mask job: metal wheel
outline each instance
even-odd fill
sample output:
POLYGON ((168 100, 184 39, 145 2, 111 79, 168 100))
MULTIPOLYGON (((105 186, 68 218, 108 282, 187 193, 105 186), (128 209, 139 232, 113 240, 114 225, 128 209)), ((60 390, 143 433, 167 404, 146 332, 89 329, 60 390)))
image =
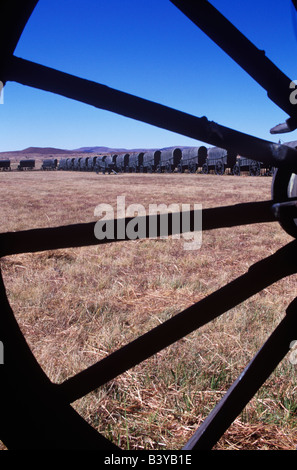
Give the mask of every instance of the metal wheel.
POLYGON ((250 176, 259 176, 260 174, 260 163, 256 161, 254 161, 250 164, 249 168, 249 172, 250 176))
POLYGON ((215 173, 218 175, 223 175, 225 171, 225 168, 224 163, 220 160, 218 160, 215 165, 215 173))
MULTIPOLYGON (((9 449, 97 449, 119 450, 117 446, 98 433, 76 413, 70 403, 99 387, 180 339, 283 277, 296 273, 297 243, 294 239, 287 245, 254 265, 242 276, 85 370, 61 384, 52 384, 36 361, 19 328, 6 296, 5 286, 0 278, 1 325, 1 340, 5 346, 5 363, 0 365, 1 439, 9 449)), ((0 63, 0 78, 2 82, 12 81, 49 91, 152 124, 222 148, 232 148, 241 155, 249 157, 251 152, 263 162, 278 168, 272 187, 272 200, 207 210, 203 211, 204 230, 263 222, 279 222, 286 231, 296 239, 296 225, 295 182, 297 170, 297 151, 284 145, 270 143, 211 122, 204 118, 200 118, 67 74, 15 57, 13 53, 21 33, 37 2, 33 0, 19 2, 13 0, 2 5, 2 17, 0 63)), ((218 405, 185 445, 184 450, 211 449, 287 353, 296 334, 297 318, 296 299, 288 307, 285 317, 255 357, 246 367, 218 405)), ((274 102, 290 116, 284 127, 292 130, 297 124, 297 113, 289 101, 290 80, 270 62, 268 69, 266 56, 250 43, 207 1, 173 0, 171 1, 212 38, 273 96, 274 102)), ((94 223, 92 223, 0 234, 1 256, 71 247, 94 245, 100 243, 94 236, 94 223)))
POLYGON ((240 166, 237 162, 233 167, 232 171, 233 175, 240 176, 241 171, 240 170, 240 166))
POLYGON ((202 167, 202 172, 203 174, 207 174, 209 173, 208 164, 206 163, 204 163, 202 167))
POLYGON ((167 173, 171 173, 172 171, 172 166, 170 162, 167 162, 165 166, 165 172, 167 173))
POLYGON ((196 164, 194 162, 190 162, 189 165, 189 172, 191 173, 195 173, 196 171, 196 164))

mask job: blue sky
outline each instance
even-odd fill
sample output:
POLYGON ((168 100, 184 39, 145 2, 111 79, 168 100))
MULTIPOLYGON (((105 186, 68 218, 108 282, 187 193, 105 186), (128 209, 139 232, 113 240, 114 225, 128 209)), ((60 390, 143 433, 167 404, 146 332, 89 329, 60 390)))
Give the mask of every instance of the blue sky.
MULTIPOLYGON (((15 55, 166 105, 200 117, 204 116, 223 125, 272 141, 297 140, 297 131, 273 137, 269 132, 270 128, 289 117, 267 98, 266 92, 168 0, 51 0, 39 0, 16 49, 15 55)), ((4 89, 4 103, 0 105, 1 130, 0 135, 0 151, 21 150, 30 146, 53 147, 72 149, 87 146, 102 146, 128 148, 160 148, 168 146, 199 145, 197 141, 52 94, 9 82, 4 89)), ((292 9, 290 0, 251 0, 247 2, 235 0, 211 0, 212 4, 230 20, 285 73, 293 80, 297 79, 297 15, 292 9)))

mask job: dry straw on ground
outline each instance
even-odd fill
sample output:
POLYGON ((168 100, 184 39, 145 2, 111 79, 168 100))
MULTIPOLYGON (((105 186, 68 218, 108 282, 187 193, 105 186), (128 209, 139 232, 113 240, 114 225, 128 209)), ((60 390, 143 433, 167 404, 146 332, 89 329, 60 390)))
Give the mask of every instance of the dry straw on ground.
MULTIPOLYGON (((183 240, 139 240, 106 245, 13 256, 2 259, 1 265, 9 299, 21 329, 39 362, 52 381, 59 383, 98 360, 244 273, 255 262, 271 254, 291 240, 276 222, 204 232, 202 246, 198 251, 184 251, 183 240)), ((296 276, 291 276, 262 291, 214 321, 80 400, 72 405, 97 429, 124 449, 180 449, 229 387, 284 315, 286 307, 294 298, 296 276)), ((271 178, 202 175, 106 175, 35 171, 26 173, 1 174, 1 231, 18 230, 93 221, 95 207, 101 203, 116 204, 116 196, 125 195, 127 204, 140 203, 146 207, 152 203, 202 204, 203 208, 270 199, 271 178)), ((296 367, 286 358, 217 444, 216 449, 295 449, 297 445, 296 428, 297 422, 296 367)))

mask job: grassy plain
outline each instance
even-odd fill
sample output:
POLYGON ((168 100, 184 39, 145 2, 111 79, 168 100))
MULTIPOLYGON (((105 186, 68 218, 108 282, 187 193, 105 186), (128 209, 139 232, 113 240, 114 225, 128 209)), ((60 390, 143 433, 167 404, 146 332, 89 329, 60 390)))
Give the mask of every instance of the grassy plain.
MULTIPOLYGON (((104 245, 9 256, 0 261, 9 300, 21 329, 40 364, 52 381, 59 383, 181 311, 247 271, 252 264, 273 253, 292 239, 276 223, 265 223, 203 232, 202 247, 196 251, 183 250, 184 240, 137 240, 104 245)), ((203 327, 107 384, 72 404, 76 410, 99 431, 125 449, 179 449, 184 445, 284 316, 286 308, 295 296, 295 274, 267 288, 203 327)), ((270 199, 271 177, 244 177, 176 174, 152 175, 98 175, 89 173, 33 172, 0 174, 1 216, 1 232, 95 221, 94 210, 99 203, 107 203, 115 207, 117 196, 125 196, 127 205, 140 202, 145 207, 152 203, 202 204, 203 208, 270 199)), ((297 394, 296 367, 286 357, 216 445, 216 449, 295 449, 297 445, 297 394)))

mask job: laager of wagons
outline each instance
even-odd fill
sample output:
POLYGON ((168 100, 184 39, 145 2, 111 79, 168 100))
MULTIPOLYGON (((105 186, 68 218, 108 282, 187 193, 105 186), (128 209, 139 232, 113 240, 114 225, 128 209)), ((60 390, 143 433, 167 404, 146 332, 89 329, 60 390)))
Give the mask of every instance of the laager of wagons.
POLYGON ((265 168, 262 163, 247 158, 239 157, 235 154, 223 149, 216 147, 207 149, 204 145, 199 147, 179 148, 173 148, 158 150, 154 150, 143 152, 125 153, 110 155, 78 157, 76 158, 65 158, 60 160, 57 167, 59 170, 78 171, 93 171, 104 174, 119 173, 162 173, 183 172, 208 174, 213 173, 219 175, 228 174, 239 175, 243 172, 247 172, 250 176, 257 176, 261 174, 270 175, 275 171, 272 167, 265 168))
MULTIPOLYGON (((209 174, 213 173, 219 175, 228 174, 239 175, 244 172, 252 176, 257 176, 261 174, 268 175, 272 175, 274 170, 272 167, 265 167, 262 163, 246 158, 240 157, 233 153, 217 147, 213 147, 208 149, 204 146, 197 147, 173 148, 141 152, 125 153, 110 155, 83 156, 58 159, 49 158, 43 160, 41 170, 92 171, 103 174, 120 173, 163 173, 182 172, 209 174)), ((23 159, 18 163, 17 170, 20 171, 31 170, 35 168, 35 159, 23 159)), ((0 160, 0 171, 7 171, 11 170, 11 165, 10 160, 0 160)))
MULTIPOLYGON (((35 160, 33 159, 27 159, 23 160, 20 160, 18 165, 17 168, 18 171, 31 170, 34 168, 35 168, 35 160)), ((4 160, 0 160, 0 170, 3 171, 10 171, 12 170, 11 165, 11 161, 8 159, 2 159, 4 160)))

